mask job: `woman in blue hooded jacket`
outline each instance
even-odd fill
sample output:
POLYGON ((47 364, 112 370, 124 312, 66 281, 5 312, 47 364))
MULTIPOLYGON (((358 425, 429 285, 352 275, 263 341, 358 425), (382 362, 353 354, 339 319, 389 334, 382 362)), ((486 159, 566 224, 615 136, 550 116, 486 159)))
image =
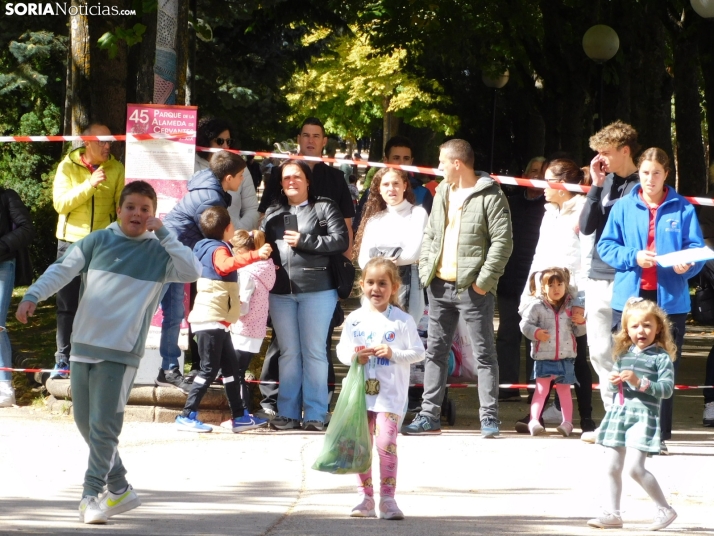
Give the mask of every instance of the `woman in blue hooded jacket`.
MULTIPOLYGON (((672 326, 672 334, 677 346, 677 357, 681 357, 681 350, 685 329, 685 320, 690 308, 688 280, 702 270, 703 262, 665 267, 657 265, 656 256, 691 248, 699 248, 704 246, 702 234, 693 206, 665 183, 669 170, 669 160, 665 152, 658 148, 650 148, 643 153, 638 162, 640 182, 629 194, 615 203, 597 247, 598 252, 603 260, 616 270, 612 299, 613 319, 613 329, 619 328, 621 313, 628 299, 632 297, 640 297, 657 303, 667 314, 672 326)), ((662 440, 671 439, 673 397, 662 401, 661 416, 662 440)), ((662 452, 667 454, 667 448, 662 441, 662 452)), ((679 363, 678 359, 675 364, 675 380, 679 363)))

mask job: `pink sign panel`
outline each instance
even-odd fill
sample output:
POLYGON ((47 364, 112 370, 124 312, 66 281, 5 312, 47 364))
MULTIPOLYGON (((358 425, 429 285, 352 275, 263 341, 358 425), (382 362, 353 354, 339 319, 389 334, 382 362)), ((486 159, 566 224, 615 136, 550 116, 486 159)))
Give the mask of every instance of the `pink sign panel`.
MULTIPOLYGON (((187 191, 187 183, 194 171, 195 159, 195 137, 183 137, 175 140, 159 139, 136 141, 127 139, 125 173, 127 183, 136 180, 143 180, 151 184, 156 191, 158 201, 157 216, 163 218, 183 196, 187 191)), ((197 126, 197 107, 193 106, 159 105, 149 104, 127 104, 126 134, 147 134, 160 133, 165 134, 194 133, 197 126)), ((160 307, 152 320, 152 326, 160 327, 163 319, 160 307)), ((189 311, 188 284, 184 294, 184 309, 187 315, 189 311)), ((181 323, 183 329, 189 328, 185 320, 181 323)))

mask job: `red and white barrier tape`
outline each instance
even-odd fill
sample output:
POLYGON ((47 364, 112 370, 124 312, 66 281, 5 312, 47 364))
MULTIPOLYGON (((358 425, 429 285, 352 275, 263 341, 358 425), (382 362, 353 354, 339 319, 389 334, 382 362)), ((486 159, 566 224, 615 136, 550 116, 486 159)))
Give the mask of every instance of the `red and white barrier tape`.
MULTIPOLYGON (((60 372, 65 374, 69 374, 69 369, 63 369, 57 370, 53 369, 33 368, 18 368, 0 367, 0 371, 28 373, 45 373, 60 372)), ((536 384, 499 384, 499 388, 504 389, 535 389, 536 384)), ((675 389, 680 390, 703 389, 714 388, 714 385, 689 386, 685 385, 675 385, 675 389)), ((478 385, 474 383, 449 383, 445 387, 456 388, 474 388, 478 385)), ((279 381, 246 380, 246 383, 265 385, 279 385, 279 381)), ((423 387, 423 384, 410 384, 410 387, 423 387)), ((599 389, 599 384, 592 384, 593 389, 599 389)))
POLYGON ((84 135, 72 135, 66 136, 62 135, 44 136, 0 136, 0 143, 17 142, 59 142, 82 141, 144 141, 154 139, 167 139, 171 140, 189 138, 195 137, 195 132, 178 132, 176 133, 155 133, 137 134, 115 135, 102 135, 98 136, 84 135))
MULTIPOLYGON (((390 164, 382 162, 373 162, 361 160, 341 159, 325 157, 313 157, 291 154, 202 147, 196 146, 197 150, 203 152, 218 152, 224 150, 246 156, 260 156, 265 158, 286 159, 295 159, 320 162, 355 165, 365 167, 389 167, 415 173, 437 176, 443 176, 443 172, 436 168, 416 166, 390 164)), ((171 133, 137 134, 98 136, 0 136, 0 143, 7 142, 40 142, 63 141, 142 141, 154 139, 178 139, 194 137, 195 132, 171 133)), ((532 187, 540 189, 550 188, 560 190, 566 190, 578 193, 587 193, 591 187, 564 183, 549 183, 545 181, 497 175, 491 175, 493 179, 502 184, 532 187)), ((695 197, 684 197, 694 205, 714 206, 714 199, 695 197)))
MULTIPOLYGON (((443 172, 437 168, 392 164, 387 163, 324 157, 312 157, 293 154, 262 152, 200 147, 196 146, 196 150, 204 152, 217 152, 224 150, 246 156, 260 156, 265 158, 288 159, 355 165, 365 167, 386 167, 403 170, 408 172, 419 173, 436 176, 443 176, 443 172)), ((564 183, 550 183, 546 181, 512 177, 492 174, 492 178, 502 184, 529 187, 540 189, 549 188, 559 190, 565 190, 577 193, 586 193, 590 190, 589 186, 564 183)), ((714 199, 684 196, 688 201, 695 205, 714 206, 714 199)))

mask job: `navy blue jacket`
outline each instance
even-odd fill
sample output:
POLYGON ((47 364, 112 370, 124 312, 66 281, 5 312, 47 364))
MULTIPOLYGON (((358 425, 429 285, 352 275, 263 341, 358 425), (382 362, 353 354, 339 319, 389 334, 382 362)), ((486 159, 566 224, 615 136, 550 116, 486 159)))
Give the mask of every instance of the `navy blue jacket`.
POLYGON ((177 236, 178 240, 184 245, 193 249, 196 243, 204 238, 199 225, 201 215, 208 207, 219 206, 226 208, 231 204, 232 199, 229 193, 223 190, 220 182, 209 168, 196 173, 189 179, 187 187, 188 191, 183 197, 167 215, 163 221, 164 225, 177 236))
MULTIPOLYGON (((642 271, 636 260, 637 253, 647 248, 649 225, 649 209, 640 197, 641 186, 637 184, 627 195, 614 204, 597 246, 601 259, 616 270, 611 306, 613 310, 622 311, 627 300, 639 295, 642 271)), ((655 218, 655 252, 660 255, 690 248, 699 248, 704 246, 701 230, 693 206, 669 186, 667 195, 657 211, 655 218)), ((687 280, 699 273, 705 263, 699 262, 682 275, 676 274, 673 267, 664 267, 657 265, 657 303, 667 314, 680 314, 689 312, 691 307, 687 280)))

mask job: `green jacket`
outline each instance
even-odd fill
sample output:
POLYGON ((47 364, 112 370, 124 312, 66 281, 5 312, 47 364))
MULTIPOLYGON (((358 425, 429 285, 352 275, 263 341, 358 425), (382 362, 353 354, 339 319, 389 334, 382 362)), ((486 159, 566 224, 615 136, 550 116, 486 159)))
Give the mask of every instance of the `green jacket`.
MULTIPOLYGON (((457 291, 462 291, 475 282, 479 288, 495 294, 498 281, 504 270, 512 251, 512 232, 509 206, 505 196, 496 182, 489 177, 482 176, 477 182, 475 191, 464 202, 459 233, 457 261, 457 291)), ((420 281, 425 287, 429 285, 435 276, 436 268, 441 255, 447 215, 447 202, 450 191, 450 185, 443 181, 437 188, 432 210, 426 227, 421 251, 419 267, 420 281)))
POLYGON ((82 147, 72 151, 59 163, 53 184, 53 205, 59 216, 56 234, 58 239, 73 243, 83 238, 93 231, 103 229, 116 220, 116 208, 125 183, 124 166, 112 156, 100 166, 105 172, 107 179, 95 188, 90 183, 91 172, 81 163, 81 156, 86 150, 82 147))

